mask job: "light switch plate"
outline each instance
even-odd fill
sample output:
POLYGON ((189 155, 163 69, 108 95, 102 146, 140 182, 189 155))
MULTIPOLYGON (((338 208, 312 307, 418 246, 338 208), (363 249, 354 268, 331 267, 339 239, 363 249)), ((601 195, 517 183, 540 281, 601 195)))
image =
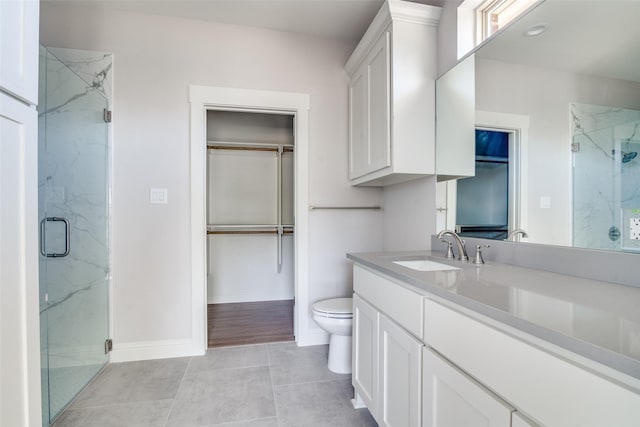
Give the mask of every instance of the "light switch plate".
POLYGON ((541 196, 540 199, 540 208, 543 209, 550 209, 551 207, 551 197, 547 196, 541 196))
POLYGON ((168 190, 165 188, 150 188, 150 203, 153 204, 167 204, 168 202, 168 190))

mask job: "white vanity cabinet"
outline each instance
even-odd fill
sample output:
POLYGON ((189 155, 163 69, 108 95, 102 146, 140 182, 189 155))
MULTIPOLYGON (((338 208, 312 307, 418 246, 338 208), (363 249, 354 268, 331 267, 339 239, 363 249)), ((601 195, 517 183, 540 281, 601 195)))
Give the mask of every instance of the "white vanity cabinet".
POLYGON ((423 351, 423 427, 468 426, 507 427, 511 426, 511 417, 514 409, 497 396, 488 390, 426 346, 423 351))
POLYGON ((397 427, 417 427, 421 425, 421 378, 422 367, 421 356, 423 344, 382 314, 380 314, 378 356, 379 361, 378 378, 378 388, 379 392, 377 416, 376 420, 380 426, 397 427))
POLYGON ((353 347, 352 356, 352 381, 355 391, 374 417, 377 411, 378 363, 378 322, 379 314, 377 310, 356 294, 353 297, 353 336, 352 343, 353 347))
MULTIPOLYGON (((538 341, 534 345, 525 334, 516 330, 505 331, 506 326, 489 324, 489 319, 480 320, 482 316, 453 305, 442 304, 429 298, 425 300, 425 342, 444 357, 498 395, 509 401, 514 407, 530 416, 543 425, 554 426, 638 426, 640 419, 640 393, 599 371, 596 365, 583 366, 589 361, 574 361, 564 352, 538 341)), ((517 422, 524 423, 526 419, 516 416, 517 422)))
POLYGON ((398 284, 377 275, 356 265, 354 269, 353 365, 352 381, 355 391, 374 417, 380 426, 399 427, 417 427, 421 425, 421 403, 422 351, 423 345, 420 339, 408 332, 405 325, 418 331, 422 331, 418 323, 423 317, 421 295, 402 288, 398 284), (389 312, 397 314, 403 312, 404 316, 390 320, 389 312))
POLYGON ((368 264, 355 263, 354 270, 353 386, 380 426, 456 427, 461 426, 511 427, 558 426, 638 426, 640 419, 640 381, 557 345, 453 302, 446 297, 433 295, 426 290, 427 284, 411 285, 368 264))
POLYGON ((537 424, 536 424, 523 415, 517 412, 513 412, 512 415, 511 423, 511 427, 538 427, 537 424))
POLYGON ((387 0, 382 7, 345 66, 347 72, 351 78, 349 86, 349 175, 352 185, 364 185, 381 186, 409 180, 435 173, 435 95, 437 27, 441 12, 440 8, 398 0, 387 0))

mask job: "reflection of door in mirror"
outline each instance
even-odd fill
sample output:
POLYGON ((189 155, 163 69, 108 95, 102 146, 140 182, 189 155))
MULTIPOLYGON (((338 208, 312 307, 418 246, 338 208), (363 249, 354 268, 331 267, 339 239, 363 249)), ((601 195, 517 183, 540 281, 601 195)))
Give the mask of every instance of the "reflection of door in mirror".
POLYGON ((509 140, 515 133, 496 129, 475 129, 475 176, 459 180, 457 187, 456 231, 462 236, 502 240, 506 239, 508 234, 508 226, 509 140))
MULTIPOLYGON (((529 126, 529 116, 481 111, 476 111, 476 177, 438 183, 437 193, 439 210, 447 214, 438 216, 438 229, 454 229, 469 237, 479 237, 493 239, 505 239, 510 232, 519 229, 527 230, 527 153, 529 126), (501 152, 497 157, 478 145, 477 135, 487 136, 486 130, 499 136, 495 146, 503 146, 496 151, 501 152), (502 219, 496 220, 501 215, 502 219)), ((524 237, 518 234, 513 238, 518 241, 524 237)))

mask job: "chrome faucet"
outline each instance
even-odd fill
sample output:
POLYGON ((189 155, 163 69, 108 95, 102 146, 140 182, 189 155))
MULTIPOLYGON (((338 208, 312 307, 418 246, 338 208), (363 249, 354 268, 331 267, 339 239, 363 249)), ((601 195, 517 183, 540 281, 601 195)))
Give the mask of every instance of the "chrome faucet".
POLYGON ((518 241, 517 238, 518 235, 522 235, 520 236, 527 239, 528 235, 523 229, 516 229, 510 232, 505 240, 508 241, 518 241))
POLYGON ((448 230, 444 230, 438 233, 437 238, 442 240, 443 236, 451 236, 455 241, 458 247, 458 259, 465 262, 468 261, 468 256, 466 250, 464 241, 454 231, 448 230))

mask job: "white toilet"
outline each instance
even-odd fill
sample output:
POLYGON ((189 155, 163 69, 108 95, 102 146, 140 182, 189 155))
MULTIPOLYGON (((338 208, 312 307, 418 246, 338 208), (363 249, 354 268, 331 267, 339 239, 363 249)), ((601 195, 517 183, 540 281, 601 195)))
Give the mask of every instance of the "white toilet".
POLYGON ((324 330, 330 334, 328 365, 329 370, 336 373, 345 374, 351 373, 352 359, 352 321, 353 315, 352 298, 336 298, 319 301, 313 304, 312 309, 314 321, 324 330))

